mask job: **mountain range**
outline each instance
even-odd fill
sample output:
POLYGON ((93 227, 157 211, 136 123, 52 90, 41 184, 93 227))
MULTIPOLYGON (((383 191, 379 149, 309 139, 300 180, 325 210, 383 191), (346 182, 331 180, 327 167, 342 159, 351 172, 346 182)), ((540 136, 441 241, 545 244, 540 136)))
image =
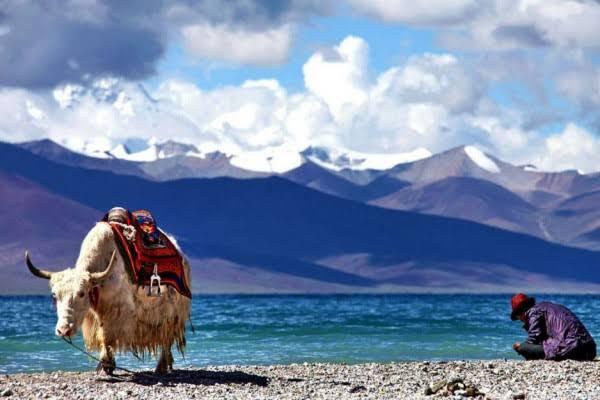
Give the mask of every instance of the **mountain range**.
POLYGON ((372 156, 313 147, 288 157, 291 162, 279 162, 279 168, 265 169, 277 156, 256 154, 247 163, 219 151, 203 153, 193 146, 174 142, 156 143, 136 155, 123 145, 98 158, 71 150, 48 140, 16 144, 0 143, 0 223, 7 228, 0 235, 0 264, 8 278, 0 282, 0 293, 43 292, 45 283, 31 277, 22 264, 23 248, 28 247, 37 263, 51 268, 73 264, 81 240, 93 223, 112 205, 151 209, 162 227, 175 235, 192 262, 195 291, 205 292, 349 292, 546 290, 597 291, 600 283, 600 174, 583 175, 575 171, 551 173, 537 171, 531 166, 514 166, 468 145, 430 156, 423 149, 408 155, 372 156))
POLYGON ((600 250, 598 207, 594 206, 594 199, 600 195, 600 173, 585 175, 573 170, 560 172, 540 172, 532 166, 514 166, 481 151, 473 146, 462 146, 431 156, 424 148, 408 154, 391 155, 369 155, 312 147, 292 156, 289 169, 276 172, 263 169, 270 159, 268 154, 254 155, 254 163, 236 163, 235 158, 253 158, 246 156, 234 156, 218 152, 202 153, 195 146, 168 141, 161 144, 153 144, 132 156, 122 144, 105 158, 91 157, 68 149, 48 140, 18 144, 23 148, 48 160, 75 167, 110 171, 117 174, 137 176, 148 180, 165 181, 189 178, 205 178, 226 177, 242 179, 278 176, 296 183, 331 195, 380 207, 464 219, 534 236, 565 245, 600 250))

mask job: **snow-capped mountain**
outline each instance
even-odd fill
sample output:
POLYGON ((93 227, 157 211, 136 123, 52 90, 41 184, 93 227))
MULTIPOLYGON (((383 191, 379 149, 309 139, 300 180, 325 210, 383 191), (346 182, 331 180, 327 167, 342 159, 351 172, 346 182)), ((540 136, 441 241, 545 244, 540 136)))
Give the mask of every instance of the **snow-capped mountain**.
POLYGON ((132 116, 138 113, 145 112, 158 112, 157 102, 152 98, 141 84, 131 83, 115 78, 103 78, 88 83, 84 85, 74 84, 65 84, 54 89, 52 93, 54 99, 62 109, 72 109, 83 104, 83 103, 92 101, 98 104, 113 106, 122 116, 132 116))
POLYGON ((20 147, 25 147, 37 153, 44 153, 43 148, 49 143, 81 155, 101 159, 110 159, 142 163, 151 163, 172 158, 182 159, 187 158, 206 159, 209 155, 212 160, 219 158, 227 161, 231 166, 251 172, 263 174, 284 174, 307 163, 311 163, 349 179, 354 174, 367 176, 368 171, 374 172, 373 177, 377 177, 384 173, 398 179, 414 183, 433 181, 452 176, 462 176, 488 179, 517 191, 523 189, 531 189, 538 181, 541 188, 554 185, 559 176, 563 180, 579 176, 583 178, 597 174, 584 175, 580 171, 544 172, 532 165, 516 166, 498 159, 473 145, 460 146, 434 155, 425 148, 417 148, 410 152, 385 154, 365 153, 339 148, 329 148, 321 146, 310 146, 299 151, 288 146, 272 147, 255 151, 241 151, 235 152, 216 149, 204 149, 197 145, 170 140, 131 138, 116 142, 106 137, 100 137, 87 140, 66 140, 54 141, 49 139, 22 143, 20 147))
MULTIPOLYGON (((263 150, 234 152, 222 150, 216 151, 227 156, 233 166, 253 172, 281 174, 292 170, 309 161, 329 170, 336 171, 348 170, 359 171, 371 170, 380 171, 389 169, 399 164, 412 162, 430 157, 432 153, 423 148, 418 148, 410 152, 383 154, 364 153, 343 149, 328 148, 320 146, 311 146, 299 151, 286 146, 279 147, 269 147, 263 150)), ((215 151, 207 152, 195 145, 182 143, 171 140, 161 142, 153 138, 146 141, 136 139, 138 149, 134 152, 124 141, 111 148, 111 142, 106 139, 92 139, 88 141, 63 141, 61 144, 75 152, 97 158, 110 158, 138 162, 149 162, 174 157, 191 157, 204 158, 207 154, 215 151)), ((478 151, 473 147, 473 152, 478 151)))
POLYGON ((135 152, 131 151, 125 144, 120 144, 108 152, 109 155, 115 158, 124 160, 140 162, 150 162, 162 159, 181 156, 190 157, 195 157, 204 158, 205 155, 199 152, 195 145, 184 144, 169 140, 165 142, 152 144, 145 149, 135 152))
POLYGON ((230 154, 216 151, 206 152, 196 146, 170 141, 165 142, 132 140, 118 145, 104 152, 105 158, 87 157, 48 140, 20 144, 29 152, 58 163, 88 169, 107 170, 120 175, 134 175, 148 180, 165 181, 187 178, 203 178, 226 177, 239 179, 262 178, 275 175, 306 187, 339 197, 383 208, 404 210, 470 220, 555 241, 600 249, 600 236, 595 233, 600 223, 592 217, 583 225, 579 217, 584 214, 595 216, 582 207, 571 213, 569 207, 580 197, 600 190, 600 174, 581 175, 576 171, 549 173, 507 163, 473 146, 461 146, 432 156, 424 150, 395 155, 373 155, 320 147, 310 147, 300 152, 287 148, 271 148, 261 151, 230 154))
POLYGON ((242 152, 231 156, 231 164, 239 168, 251 171, 265 173, 276 174, 280 174, 297 168, 306 161, 299 152, 284 148, 268 148, 264 150, 249 152, 242 152))
POLYGON ((308 160, 325 168, 336 171, 340 171, 344 169, 357 170, 387 170, 399 164, 407 163, 430 157, 433 154, 424 148, 418 148, 410 152, 404 153, 377 154, 335 149, 329 149, 322 147, 316 147, 310 146, 300 153, 308 160))
POLYGON ((500 169, 496 163, 489 157, 483 152, 476 147, 470 145, 463 148, 465 152, 472 161, 480 167, 489 172, 494 173, 499 173, 500 169))
MULTIPOLYGON (((501 172, 493 173, 478 166, 462 148, 394 168, 388 172, 397 172, 425 162, 441 176, 442 166, 463 166, 467 172, 482 170, 482 178, 450 177, 423 186, 418 183, 401 182, 409 190, 396 197, 417 208, 403 211, 378 207, 364 201, 350 201, 318 191, 336 184, 343 195, 381 195, 393 186, 394 178, 382 171, 379 177, 363 189, 310 161, 299 167, 310 180, 304 186, 279 177, 260 179, 189 179, 161 182, 124 175, 115 165, 163 169, 170 166, 177 171, 180 160, 227 162, 228 158, 208 153, 205 159, 190 157, 169 157, 146 163, 85 157, 50 143, 33 143, 28 148, 0 142, 0 210, 0 223, 13 228, 3 230, 3 271, 12 278, 2 282, 0 293, 18 288, 31 290, 30 282, 41 285, 23 268, 22 249, 28 245, 42 265, 61 265, 74 259, 84 232, 115 203, 129 207, 147 207, 177 236, 195 266, 194 275, 202 290, 223 287, 236 290, 249 281, 252 292, 261 287, 276 291, 292 288, 308 291, 365 291, 415 288, 434 289, 510 290, 516 280, 528 281, 532 288, 544 289, 546 282, 600 284, 600 253, 568 247, 563 244, 594 247, 598 245, 598 193, 577 196, 546 212, 483 178, 503 174, 510 168, 488 155, 501 172), (523 213, 531 216, 528 222, 549 233, 548 237, 533 237, 535 232, 523 231, 523 213), (109 165, 115 169, 89 171, 92 165, 109 165), (35 148, 40 154, 43 146, 53 161, 30 150, 35 148), (567 233, 571 236, 553 237, 555 233, 567 233)), ((206 164, 188 165, 202 171, 206 164)))

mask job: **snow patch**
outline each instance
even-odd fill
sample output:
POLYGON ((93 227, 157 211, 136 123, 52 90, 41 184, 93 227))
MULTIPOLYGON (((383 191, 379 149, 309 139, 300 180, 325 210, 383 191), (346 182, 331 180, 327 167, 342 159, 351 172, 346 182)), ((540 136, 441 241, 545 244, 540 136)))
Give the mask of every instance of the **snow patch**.
POLYGON ((187 157, 191 157, 203 159, 206 158, 206 155, 202 153, 199 152, 189 151, 185 153, 186 158, 187 157))
MULTIPOLYGON (((399 164, 411 162, 429 157, 433 154, 422 147, 406 153, 378 154, 363 153, 344 149, 337 149, 318 147, 310 147, 300 153, 295 147, 286 146, 270 147, 262 150, 252 151, 224 151, 223 146, 216 145, 212 151, 220 152, 228 156, 232 165, 246 170, 271 174, 281 174, 297 168, 309 160, 327 169, 339 171, 344 169, 361 170, 387 170, 399 164)), ((153 162, 157 160, 178 156, 192 157, 205 159, 210 152, 205 149, 199 150, 197 146, 171 141, 162 142, 154 138, 133 141, 135 147, 130 146, 128 142, 115 143, 106 137, 105 140, 94 140, 86 142, 70 143, 69 148, 75 151, 92 157, 113 158, 136 162, 153 162)))
POLYGON ((26 100, 26 108, 28 113, 33 119, 38 120, 42 119, 45 117, 45 113, 38 107, 32 102, 28 100, 27 102, 26 100))
POLYGON ((122 116, 128 117, 132 117, 136 115, 133 102, 130 98, 128 98, 125 92, 120 92, 117 96, 117 98, 113 104, 113 107, 119 111, 122 116))
POLYGON ((346 150, 342 151, 321 148, 319 147, 306 149, 303 153, 308 160, 322 167, 332 170, 339 171, 344 169, 361 170, 386 170, 400 164, 412 162, 430 157, 433 154, 424 148, 418 148, 410 152, 404 153, 381 154, 373 153, 364 153, 346 150))
POLYGON ((72 106, 77 100, 84 92, 85 90, 82 86, 78 85, 69 84, 65 84, 54 89, 52 93, 54 99, 58 104, 61 109, 64 109, 72 106))
POLYGON ((300 166, 304 161, 302 156, 298 153, 294 151, 272 148, 265 149, 267 150, 240 153, 231 157, 231 164, 239 168, 256 172, 275 173, 285 173, 300 166))
POLYGON ((135 151, 131 151, 131 147, 122 143, 118 145, 108 153, 115 158, 129 161, 142 162, 152 162, 160 159, 164 159, 179 156, 184 156, 200 158, 205 158, 205 154, 202 153, 194 146, 171 141, 161 142, 153 138, 141 143, 136 139, 135 144, 139 150, 135 151))
POLYGON ((138 152, 133 153, 129 153, 125 150, 123 151, 118 147, 114 149, 118 151, 117 153, 111 151, 111 153, 114 157, 125 160, 139 162, 149 162, 156 161, 159 157, 159 151, 155 144, 146 149, 138 152))
POLYGON ((539 169, 535 166, 530 164, 522 167, 523 170, 529 172, 540 172, 539 169))
POLYGON ((124 160, 138 162, 149 162, 157 160, 159 157, 159 151, 155 145, 150 146, 143 150, 136 152, 131 153, 124 144, 119 144, 113 149, 109 153, 112 157, 124 160))
POLYGON ((110 153, 114 158, 123 159, 129 156, 130 153, 124 144, 120 144, 110 151, 110 153))
POLYGON ((569 169, 553 171, 554 170, 541 170, 534 165, 530 164, 522 166, 521 167, 523 171, 532 172, 551 174, 559 173, 572 174, 582 175, 586 175, 586 172, 580 169, 569 169))
POLYGON ((500 169, 497 164, 480 150, 473 146, 465 146, 464 149, 465 152, 473 162, 483 169, 489 172, 494 173, 499 173, 500 169))
POLYGON ((106 159, 112 157, 109 153, 112 144, 110 139, 106 137, 97 137, 87 141, 77 138, 70 138, 58 141, 55 142, 72 151, 80 154, 95 158, 101 158, 106 159))
POLYGON ((427 158, 428 158, 433 154, 425 148, 418 148, 410 152, 391 154, 371 154, 355 153, 354 157, 364 157, 364 162, 354 168, 358 170, 370 169, 375 170, 386 170, 400 164, 408 163, 427 158))

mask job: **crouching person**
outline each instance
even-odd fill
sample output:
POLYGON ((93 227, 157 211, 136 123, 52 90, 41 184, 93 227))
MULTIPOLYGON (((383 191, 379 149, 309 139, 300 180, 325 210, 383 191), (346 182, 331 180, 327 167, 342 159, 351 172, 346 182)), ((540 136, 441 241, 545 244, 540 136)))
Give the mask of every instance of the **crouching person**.
POLYGON ((593 339, 581 321, 568 309, 561 305, 548 302, 541 302, 536 304, 535 299, 524 294, 520 293, 512 297, 511 302, 512 309, 511 320, 522 320, 524 329, 529 333, 526 341, 522 343, 516 342, 513 346, 514 350, 527 360, 545 359, 550 360, 564 360, 569 359, 583 361, 593 360, 596 355, 596 345, 593 339))

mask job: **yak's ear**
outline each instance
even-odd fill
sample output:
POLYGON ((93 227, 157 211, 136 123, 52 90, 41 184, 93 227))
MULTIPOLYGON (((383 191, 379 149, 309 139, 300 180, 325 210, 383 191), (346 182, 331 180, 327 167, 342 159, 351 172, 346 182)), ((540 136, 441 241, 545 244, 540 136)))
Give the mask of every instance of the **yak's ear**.
POLYGON ((111 275, 113 269, 115 264, 116 256, 116 250, 114 250, 111 256, 110 262, 105 270, 101 272, 92 273, 90 274, 92 283, 96 284, 100 282, 111 275))
POLYGON ((31 273, 36 276, 40 278, 47 279, 51 279, 52 273, 53 272, 37 269, 33 264, 29 256, 28 251, 25 251, 26 264, 31 273))

